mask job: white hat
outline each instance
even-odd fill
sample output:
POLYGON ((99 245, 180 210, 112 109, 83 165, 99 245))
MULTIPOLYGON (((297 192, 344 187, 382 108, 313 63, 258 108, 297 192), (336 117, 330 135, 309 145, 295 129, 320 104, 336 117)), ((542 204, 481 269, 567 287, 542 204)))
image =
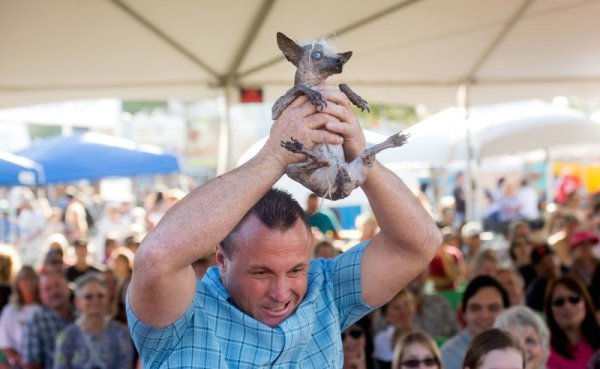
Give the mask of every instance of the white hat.
POLYGON ((475 221, 472 221, 468 222, 463 226, 461 230, 461 234, 462 238, 469 238, 477 236, 481 234, 483 230, 481 223, 475 221))

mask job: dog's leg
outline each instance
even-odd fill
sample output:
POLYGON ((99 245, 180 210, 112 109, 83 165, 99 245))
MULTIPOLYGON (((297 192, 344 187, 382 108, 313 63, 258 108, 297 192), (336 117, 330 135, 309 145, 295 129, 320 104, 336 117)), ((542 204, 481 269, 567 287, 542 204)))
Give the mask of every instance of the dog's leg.
POLYGON ((296 85, 289 90, 282 96, 276 101, 272 108, 272 119, 277 120, 285 108, 289 106, 293 101, 297 97, 301 94, 303 94, 307 96, 312 104, 320 111, 324 108, 327 104, 321 93, 306 86, 302 85, 296 85))
POLYGON ((297 140, 292 137, 289 141, 281 141, 281 146, 290 151, 296 153, 300 153, 305 155, 311 160, 311 164, 302 164, 303 166, 308 167, 312 170, 331 165, 329 161, 324 159, 320 156, 320 152, 312 150, 307 148, 301 143, 297 140))
POLYGON ((368 110, 366 111, 370 112, 370 108, 367 102, 361 97, 353 91, 350 88, 347 84, 341 84, 340 83, 339 88, 348 98, 352 103, 361 109, 361 111, 368 110))

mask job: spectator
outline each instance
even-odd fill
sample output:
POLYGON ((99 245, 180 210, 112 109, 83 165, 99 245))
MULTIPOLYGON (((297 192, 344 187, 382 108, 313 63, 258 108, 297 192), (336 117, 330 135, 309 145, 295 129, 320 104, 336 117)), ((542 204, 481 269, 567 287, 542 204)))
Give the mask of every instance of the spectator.
POLYGON ((465 178, 463 172, 458 172, 455 177, 455 184, 452 195, 454 199, 455 208, 454 221, 453 227, 460 228, 463 224, 465 220, 466 216, 466 200, 464 188, 465 184, 465 178))
POLYGON ((433 339, 425 333, 420 331, 414 331, 399 337, 395 345, 393 355, 392 368, 397 369, 412 369, 421 367, 421 364, 427 368, 436 369, 444 369, 439 349, 433 339))
POLYGON ((513 221, 520 219, 520 204, 516 192, 514 185, 511 184, 507 184, 504 189, 503 197, 500 203, 500 208, 499 219, 501 223, 507 226, 513 221))
POLYGON ((374 350, 373 357, 377 362, 380 369, 390 369, 393 356, 393 350, 394 344, 398 337, 413 330, 414 329, 416 310, 416 304, 415 297, 409 289, 403 289, 389 302, 385 305, 381 307, 382 314, 388 324, 386 329, 377 333, 374 339, 374 350))
POLYGON ((366 333, 362 327, 357 324, 353 324, 342 333, 342 343, 344 359, 343 369, 367 369, 366 340, 366 333))
POLYGON ((11 286, 17 272, 21 266, 21 261, 19 255, 12 245, 4 244, 0 243, 0 312, 8 302, 12 291, 11 286))
POLYGON ((511 306, 525 305, 525 291, 524 282, 522 277, 520 273, 511 267, 505 267, 498 269, 494 278, 500 283, 507 293, 509 297, 510 305, 511 306))
POLYGON ((22 354, 22 335, 25 323, 40 309, 39 288, 39 283, 38 276, 33 267, 29 266, 24 266, 18 272, 13 285, 13 292, 11 296, 11 301, 3 310, 0 316, 0 348, 8 359, 9 364, 13 367, 23 367, 22 354))
POLYGON ((543 312, 544 302, 544 298, 546 287, 550 280, 559 276, 561 273, 558 263, 552 250, 547 244, 542 246, 538 246, 532 249, 531 258, 532 264, 536 272, 536 277, 531 283, 526 292, 526 305, 539 312, 543 312))
POLYGON ((54 359, 55 339, 58 333, 66 326, 73 321, 74 314, 69 300, 70 292, 63 274, 56 271, 45 271, 40 276, 40 296, 43 305, 40 311, 36 312, 26 324, 23 332, 22 343, 22 353, 26 369, 52 369, 54 364, 54 359))
POLYGON ((64 260, 64 254, 62 248, 50 248, 44 258, 43 263, 41 269, 41 273, 50 272, 54 271, 60 274, 64 274, 66 267, 64 260))
POLYGON ((78 313, 77 321, 67 326, 57 335, 54 363, 54 369, 79 369, 96 368, 131 369, 133 364, 133 348, 127 328, 122 324, 106 318, 107 306, 107 290, 105 280, 97 273, 90 273, 80 277, 76 280, 75 297, 75 303, 78 313))
POLYGON ((24 264, 34 265, 39 262, 39 251, 42 245, 44 238, 44 232, 45 222, 44 217, 33 208, 32 200, 23 200, 17 211, 18 237, 15 243, 17 249, 21 260, 24 264))
POLYGON ((78 239, 73 242, 73 246, 75 253, 76 257, 76 261, 74 265, 67 267, 65 271, 65 275, 68 282, 73 282, 79 277, 83 275, 88 272, 101 272, 100 268, 93 265, 89 263, 88 258, 88 244, 87 240, 83 239, 78 239))
POLYGON ((76 195, 73 189, 69 189, 66 195, 66 199, 67 201, 64 213, 65 235, 68 241, 72 242, 78 239, 89 237, 87 218, 87 214, 83 203, 76 198, 76 195))
POLYGON ((376 219, 373 215, 359 215, 355 221, 356 227, 361 233, 359 241, 363 242, 374 238, 379 231, 379 226, 376 219))
POLYGON ((582 230, 575 233, 571 239, 571 245, 573 253, 573 263, 571 267, 571 274, 580 279, 585 284, 594 300, 594 305, 596 310, 600 310, 600 260, 593 254, 593 249, 599 240, 598 236, 592 232, 587 230, 582 230))
POLYGON ((438 294, 434 294, 426 293, 426 284, 428 277, 428 269, 426 269, 406 287, 411 290, 415 297, 417 309, 415 319, 415 326, 426 333, 435 338, 444 340, 456 334, 459 329, 456 312, 445 297, 438 294))
POLYGON ((546 364, 549 354, 549 332, 545 323, 536 312, 525 306, 515 306, 506 310, 497 317, 494 326, 509 332, 521 345, 525 351, 525 369, 546 369, 546 364))
POLYGON ((483 231, 482 225, 479 222, 471 221, 463 225, 461 229, 462 247, 462 251, 465 256, 465 260, 468 262, 480 251, 482 243, 481 234, 483 231))
POLYGON ((437 291, 453 290, 461 283, 465 276, 464 259, 462 253, 459 248, 460 246, 460 238, 450 231, 445 230, 442 245, 436 250, 436 254, 429 264, 429 277, 432 280, 437 291))
POLYGON ((338 250, 335 247, 329 240, 324 240, 319 242, 314 246, 313 255, 315 259, 319 258, 332 259, 339 254, 338 250))
POLYGON ((507 293, 495 279, 487 276, 479 276, 472 280, 466 288, 462 298, 461 309, 466 325, 465 329, 449 340, 442 346, 441 351, 445 369, 460 369, 469 345, 474 337, 492 327, 496 318, 503 310, 509 306, 509 301, 507 293))
POLYGON ((572 263, 570 242, 573 236, 580 226, 580 222, 574 215, 565 215, 560 217, 556 220, 559 230, 551 235, 548 239, 548 242, 551 248, 555 251, 559 258, 560 263, 568 267, 572 263))
POLYGON ((583 283, 573 276, 562 276, 551 281, 547 288, 544 309, 547 323, 551 333, 551 346, 548 369, 585 369, 589 360, 596 350, 600 349, 600 327, 594 313, 594 309, 591 299, 583 283))
POLYGON ((484 275, 491 276, 495 276, 500 264, 500 259, 497 254, 495 250, 491 249, 483 249, 478 252, 472 259, 469 265, 468 279, 472 279, 478 276, 484 275))
POLYGON ((132 274, 133 268, 134 253, 130 250, 124 247, 119 247, 114 250, 110 257, 108 265, 115 273, 120 286, 125 280, 130 278, 132 274))
POLYGON ((519 210, 520 216, 524 219, 528 221, 535 221, 540 217, 539 212, 539 195, 535 188, 530 184, 528 178, 523 178, 520 183, 520 187, 517 193, 517 197, 519 205, 519 210))
POLYGON ((514 237, 509 246, 509 253, 511 260, 522 276, 525 283, 525 287, 528 287, 531 282, 535 279, 536 275, 535 269, 531 263, 531 254, 533 246, 526 236, 514 237))
POLYGON ((495 328, 481 333, 473 339, 466 353, 462 369, 489 369, 500 368, 523 369, 525 366, 525 355, 523 350, 516 339, 512 337, 509 333, 499 329, 495 328))
POLYGON ((319 197, 312 192, 308 197, 306 205, 306 212, 308 216, 310 227, 317 227, 323 235, 330 239, 339 240, 340 238, 338 233, 339 223, 336 216, 329 209, 319 208, 319 197))

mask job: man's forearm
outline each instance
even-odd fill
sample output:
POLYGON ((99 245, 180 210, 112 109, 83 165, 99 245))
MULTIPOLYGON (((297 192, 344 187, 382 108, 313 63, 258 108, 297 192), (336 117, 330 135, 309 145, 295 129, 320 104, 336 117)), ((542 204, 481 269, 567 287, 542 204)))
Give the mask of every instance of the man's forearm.
POLYGON ((141 251, 145 248, 156 248, 169 257, 162 260, 169 264, 162 266, 177 269, 186 267, 196 260, 214 251, 214 247, 222 240, 252 206, 267 192, 283 173, 284 168, 265 156, 257 156, 242 166, 224 175, 217 177, 200 187, 196 189, 170 209, 161 220, 153 232, 149 234, 142 245, 141 251))
POLYGON ((381 232, 386 238, 406 247, 414 247, 419 249, 424 240, 431 239, 431 249, 435 250, 438 246, 439 232, 437 227, 430 215, 423 207, 411 191, 399 177, 376 161, 362 187, 369 200, 370 205, 377 220, 381 232))

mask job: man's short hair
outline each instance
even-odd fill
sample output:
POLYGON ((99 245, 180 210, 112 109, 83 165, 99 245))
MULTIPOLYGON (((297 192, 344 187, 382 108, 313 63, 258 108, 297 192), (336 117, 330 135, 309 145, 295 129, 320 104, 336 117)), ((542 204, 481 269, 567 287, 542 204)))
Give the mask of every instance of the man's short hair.
POLYGON ((478 276, 471 281, 466 288, 463 295, 461 305, 461 309, 464 314, 466 312, 468 301, 480 290, 488 287, 495 288, 499 292, 502 298, 504 308, 508 308, 510 304, 509 298, 507 293, 497 280, 491 277, 487 276, 478 276))
POLYGON ((252 215, 256 216, 268 229, 284 231, 290 229, 296 222, 299 218, 304 223, 308 233, 310 230, 310 226, 303 208, 289 193, 283 190, 272 188, 250 209, 227 236, 220 242, 226 255, 230 257, 233 250, 232 243, 232 237, 247 220, 252 215))

